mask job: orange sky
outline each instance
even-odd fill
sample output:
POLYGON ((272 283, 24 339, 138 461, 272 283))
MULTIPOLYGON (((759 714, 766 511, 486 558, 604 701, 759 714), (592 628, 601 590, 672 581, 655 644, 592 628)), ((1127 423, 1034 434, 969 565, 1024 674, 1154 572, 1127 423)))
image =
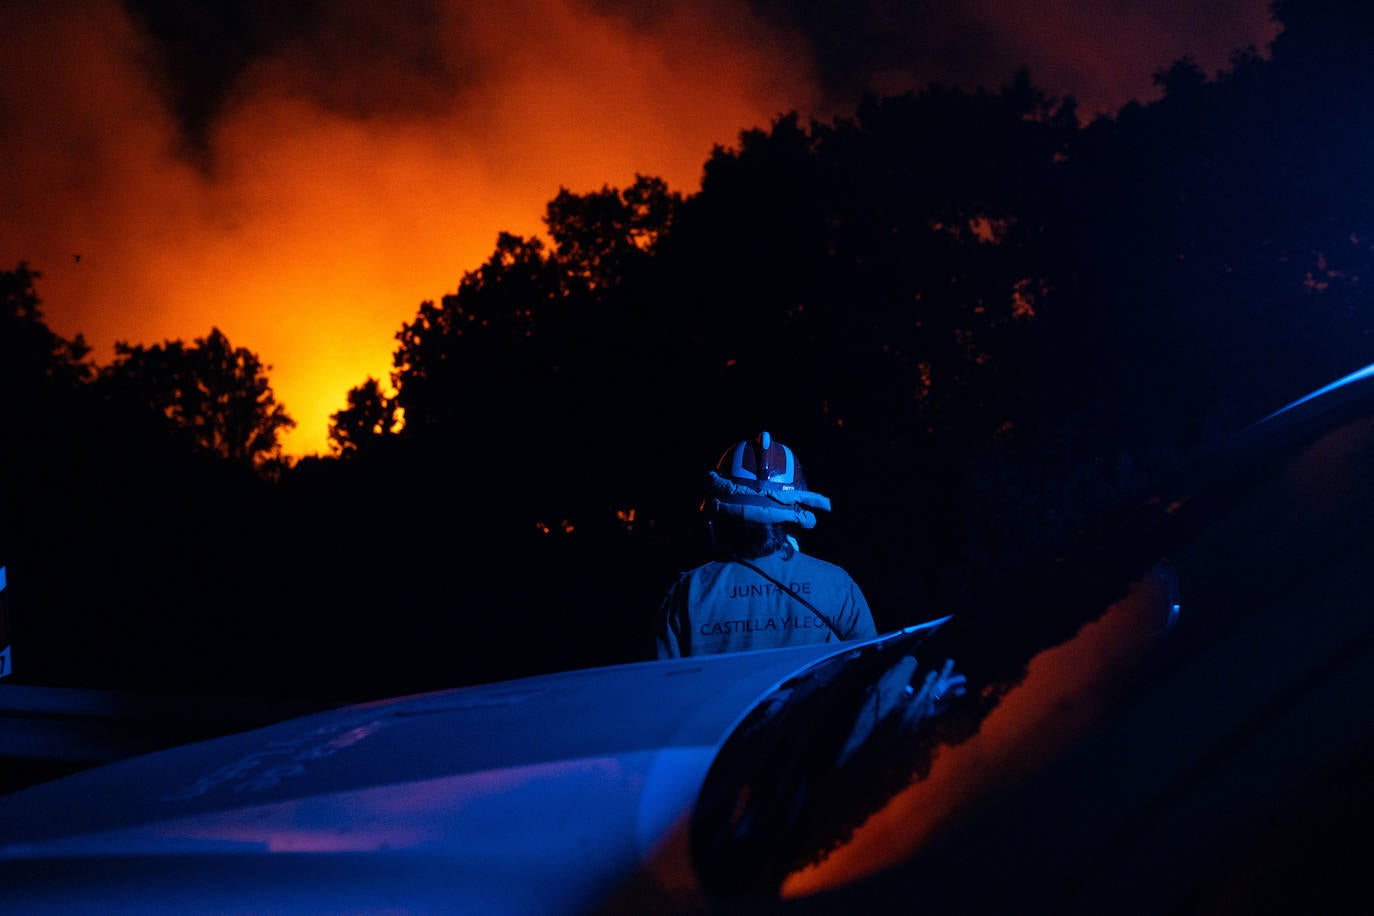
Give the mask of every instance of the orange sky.
MULTIPOLYGON (((205 337, 213 326, 266 362, 277 399, 300 424, 284 442, 289 455, 326 453, 327 418, 368 375, 387 381, 396 333, 426 299, 438 300, 490 254, 499 231, 538 235, 544 206, 563 186, 577 193, 631 184, 637 172, 662 177, 673 190, 692 193, 711 149, 792 109, 824 119, 846 112, 822 101, 808 48, 799 32, 749 17, 747 4, 664 3, 653 21, 632 24, 585 0, 516 0, 478 6, 445 0, 425 39, 449 60, 474 62, 462 85, 428 84, 383 64, 344 70, 317 48, 289 42, 240 73, 232 100, 210 134, 213 169, 201 172, 176 155, 179 132, 141 66, 149 45, 115 0, 14 0, 0 11, 7 55, 0 63, 0 270, 25 262, 42 274, 37 286, 47 323, 65 337, 83 334, 101 365, 112 360, 114 341, 148 344, 205 337), (402 92, 424 104, 377 104, 402 92)), ((1044 84, 1102 111, 1151 92, 1149 74, 1181 53, 1195 53, 1209 72, 1225 65, 1228 50, 1265 37, 1262 0, 1234 0, 1249 11, 1213 37, 1213 51, 1186 46, 1187 23, 1077 17, 1069 30, 1062 15, 1027 19, 1005 0, 983 0, 966 6, 975 26, 1002 23, 1006 47, 1066 85, 1044 84), (1113 41, 1111 30, 1134 26, 1136 41, 1113 41)), ((938 76, 915 66, 872 76, 884 92, 938 76)), ((1060 0, 1051 6, 1066 16, 1084 1, 1060 0)))

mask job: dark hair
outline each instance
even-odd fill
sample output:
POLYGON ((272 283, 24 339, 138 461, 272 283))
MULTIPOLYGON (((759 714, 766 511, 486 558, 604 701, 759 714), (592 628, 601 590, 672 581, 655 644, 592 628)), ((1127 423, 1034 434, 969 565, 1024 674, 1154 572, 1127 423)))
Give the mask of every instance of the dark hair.
POLYGON ((713 552, 718 559, 751 559, 769 555, 781 549, 785 551, 785 556, 790 558, 796 549, 789 537, 789 526, 783 523, 768 523, 745 520, 732 516, 717 515, 710 520, 713 552))

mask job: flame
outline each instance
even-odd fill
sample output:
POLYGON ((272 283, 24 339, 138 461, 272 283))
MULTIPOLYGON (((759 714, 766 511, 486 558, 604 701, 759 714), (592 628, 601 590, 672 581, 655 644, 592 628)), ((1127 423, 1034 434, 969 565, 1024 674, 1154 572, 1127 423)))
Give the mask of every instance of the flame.
MULTIPOLYGON (((681 194, 695 191, 712 149, 791 110, 822 121, 852 111, 858 92, 841 95, 812 68, 820 35, 783 19, 784 11, 708 0, 680 0, 646 8, 564 0, 386 5, 344 0, 311 6, 322 27, 280 41, 241 72, 207 133, 208 169, 179 156, 184 138, 144 62, 156 59, 153 41, 128 18, 119 0, 54 0, 7 9, 5 54, 0 57, 0 158, 8 176, 0 190, 0 270, 26 263, 42 274, 37 286, 49 327, 66 337, 83 334, 101 365, 112 360, 114 343, 192 342, 216 327, 266 363, 275 395, 299 424, 284 440, 288 455, 325 453, 328 415, 346 406, 347 391, 373 376, 387 388, 396 333, 425 300, 438 300, 491 254, 499 231, 538 237, 544 208, 563 186, 576 193, 630 185, 637 173, 660 177, 681 194)), ((1265 32, 1265 6, 1198 29, 1193 5, 1167 4, 1145 24, 1073 9, 1030 17, 1000 0, 987 0, 968 11, 941 11, 937 22, 881 21, 887 35, 910 53, 913 65, 845 63, 880 92, 906 91, 933 81, 997 85, 1024 62, 1056 93, 1076 79, 1084 110, 1107 109, 1150 90, 1150 75, 1183 51, 1208 64, 1265 32), (1012 56, 994 72, 967 73, 968 61, 932 63, 926 35, 970 28, 965 16, 1012 56)), ((849 19, 871 28, 881 15, 857 8, 849 19)))
MULTIPOLYGON (((397 332, 425 300, 438 300, 491 254, 499 231, 542 237, 544 207, 564 186, 576 193, 632 184, 636 173, 662 177, 674 191, 693 192, 712 148, 787 109, 811 78, 785 44, 757 48, 737 17, 671 16, 649 29, 597 14, 585 5, 539 0, 482 6, 480 15, 459 16, 451 3, 434 40, 446 50, 475 44, 484 73, 420 109, 364 116, 321 96, 299 48, 288 47, 243 75, 236 101, 215 125, 211 169, 201 172, 176 154, 179 134, 138 62, 149 46, 113 0, 91 3, 30 4, 0 67, 0 106, 13 123, 0 129, 0 150, 12 179, 0 193, 0 266, 10 270, 22 260, 42 274, 37 286, 47 324, 65 337, 83 334, 101 365, 112 361, 114 342, 192 341, 216 327, 264 360, 276 398, 299 423, 284 442, 289 455, 325 453, 328 415, 346 406, 346 392, 372 376, 387 385, 397 332)), ((352 78, 380 97, 391 79, 412 90, 415 82, 382 68, 352 78)))

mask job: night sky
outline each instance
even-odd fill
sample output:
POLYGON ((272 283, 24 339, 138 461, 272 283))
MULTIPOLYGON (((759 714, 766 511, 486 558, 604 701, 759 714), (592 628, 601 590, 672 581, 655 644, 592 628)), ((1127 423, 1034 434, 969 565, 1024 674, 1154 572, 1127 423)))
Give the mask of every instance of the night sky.
MULTIPOLYGON (((843 190, 865 205, 814 212, 857 223, 829 270, 793 270, 802 257, 784 226, 807 170, 753 195, 784 164, 788 135, 757 157, 717 157, 705 211, 636 295, 575 293, 579 310, 543 326, 578 358, 543 362, 544 350, 501 350, 517 322, 455 341, 517 292, 451 303, 452 334, 436 318, 405 382, 421 435, 370 439, 346 461, 304 461, 267 483, 246 463, 182 455, 180 440, 147 434, 141 414, 83 412, 89 404, 50 379, 14 371, 9 403, 19 431, 1 447, 18 682, 318 697, 341 702, 458 686, 637 658, 669 574, 695 563, 697 460, 680 443, 708 428, 793 399, 814 487, 837 497, 816 535, 818 554, 856 572, 883 630, 950 613, 956 618, 922 649, 957 661, 977 689, 946 719, 928 773, 886 802, 823 863, 790 876, 790 895, 873 874, 913 853, 957 816, 1085 737, 1154 675, 1169 705, 1150 731, 1107 733, 1124 762, 1152 775, 1178 763, 1214 769, 1218 753, 1169 740, 1181 725, 1220 738, 1242 776, 1290 774, 1207 727, 1228 696, 1237 736, 1271 735, 1255 670, 1286 704, 1338 682, 1316 659, 1361 651, 1358 672, 1372 671, 1362 622, 1354 641, 1325 624, 1360 621, 1373 497, 1363 388, 1210 440, 1368 361, 1370 31, 1339 17, 1354 5, 1299 4, 1272 66, 1210 89, 1178 67, 1166 102, 1143 113, 1122 107, 1160 97, 1153 76, 1183 58, 1222 74, 1249 47, 1263 56, 1276 32, 1267 0, 815 3, 798 0, 11 1, 0 11, 0 271, 25 262, 40 274, 43 321, 108 365, 117 344, 203 338, 214 327, 263 358, 278 400, 299 423, 283 443, 291 458, 326 452, 328 416, 368 377, 386 379, 398 331, 489 258, 499 232, 542 237, 545 206, 564 188, 578 195, 661 176, 675 193, 699 189, 704 165, 742 134, 793 113, 822 122, 850 115, 866 91, 999 88, 1024 69, 1038 90, 1076 99, 1080 121, 1121 116, 1113 130, 1077 131, 1074 159, 1013 109, 1008 130, 959 136, 957 119, 1001 127, 1001 113, 937 106, 874 127, 827 161, 877 178, 843 190), (1040 292, 1044 335, 998 337, 981 352, 928 347, 970 333, 979 349, 986 303, 1040 292), (710 346, 762 290, 787 311, 787 334, 740 322, 744 356, 710 346), (906 203, 928 185, 973 208, 967 231, 906 203), (1031 215, 1004 248, 984 246, 988 195, 1003 212, 1031 215), (718 295, 735 249, 759 280, 718 295), (895 151, 912 198, 893 197, 883 155, 895 151), (796 387, 773 386, 771 367, 820 367, 796 387), (1277 637, 1231 645, 1240 624, 1271 626, 1277 637), (789 272, 832 283, 793 300, 789 272)), ((1115 776, 1060 769, 1060 788, 1090 823, 1115 776)), ((1334 711, 1272 732, 1286 752, 1314 721, 1339 731, 1334 711)), ((1001 835, 1043 825, 1009 811, 1001 835)), ((1034 837, 1035 852, 1056 851, 1052 831, 1034 837)))
POLYGON ((1083 120, 1158 95, 1152 74, 1188 55, 1209 74, 1225 68, 1234 50, 1264 47, 1276 32, 1264 0, 1125 2, 1059 1, 1029 6, 1009 1, 841 4, 675 0, 649 5, 608 0, 516 0, 502 4, 444 2, 275 4, 261 0, 224 0, 188 5, 160 0, 40 2, 21 0, 0 11, 7 47, 0 65, 0 152, 8 168, 0 199, 0 264, 35 268, 46 321, 60 335, 84 334, 98 363, 109 363, 115 341, 148 344, 204 337, 214 326, 263 358, 277 397, 299 424, 284 441, 287 454, 325 453, 328 417, 367 376, 387 379, 397 332, 424 300, 438 300, 490 254, 499 231, 540 236, 544 206, 563 187, 576 193, 631 185, 637 173, 662 177, 676 191, 693 192, 712 149, 791 110, 821 120, 848 115, 865 87, 889 95, 939 82, 966 88, 1002 86, 1022 66, 1047 93, 1076 98, 1083 120))

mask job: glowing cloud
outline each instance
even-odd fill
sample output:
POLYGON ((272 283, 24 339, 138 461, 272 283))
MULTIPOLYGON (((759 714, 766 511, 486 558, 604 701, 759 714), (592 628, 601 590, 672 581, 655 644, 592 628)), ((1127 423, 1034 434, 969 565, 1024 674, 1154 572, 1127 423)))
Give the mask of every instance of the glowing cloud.
MULTIPOLYGON (((302 11, 244 2, 243 12, 257 16, 258 42, 239 51, 193 140, 202 155, 188 158, 186 125, 169 116, 167 102, 193 90, 156 79, 162 46, 113 0, 23 0, 5 6, 6 55, 0 61, 0 148, 8 176, 0 190, 0 269, 26 262, 43 275, 37 285, 48 324, 63 336, 85 335, 98 362, 109 363, 116 340, 147 344, 203 337, 214 326, 267 363, 275 395, 300 425, 285 441, 289 455, 325 452, 327 419, 369 375, 387 383, 395 333, 425 299, 439 299, 491 253, 499 231, 539 235, 544 206, 563 186, 577 193, 630 184, 637 173, 662 177, 676 192, 694 192, 711 149, 792 110, 824 120, 851 110, 861 82, 889 92, 916 88, 933 79, 999 85, 1022 63, 1045 67, 1051 92, 1085 89, 1107 106, 1149 89, 1141 60, 1160 68, 1174 58, 1179 18, 1121 23, 1139 37, 1126 68, 1114 62, 1113 23, 1064 1, 1055 15, 1032 20, 1001 0, 985 0, 960 13, 857 8, 840 22, 805 22, 801 5, 682 0, 645 8, 615 0, 516 0, 501 4, 427 0, 385 5, 339 0, 302 11), (881 60, 842 59, 818 43, 849 21, 883 38, 881 60), (980 38, 985 55, 956 55, 930 37, 938 29, 967 43, 980 38)), ((1236 16, 1222 15, 1212 48, 1250 42, 1266 20, 1261 0, 1235 0, 1236 16)), ((871 45, 849 41, 850 56, 871 45)))
POLYGON ((114 3, 22 4, 20 29, 0 72, 0 109, 7 114, 0 145, 14 177, 0 193, 0 261, 8 270, 22 260, 43 274, 37 285, 48 324, 65 337, 83 333, 102 363, 110 361, 115 340, 148 343, 205 336, 213 325, 263 358, 278 399, 300 424, 285 444, 292 455, 324 452, 328 414, 344 406, 346 391, 371 376, 387 381, 395 333, 425 299, 438 299, 490 254, 499 231, 539 235, 544 205, 564 186, 578 192, 631 184, 637 172, 664 177, 675 190, 693 191, 711 147, 784 111, 808 78, 782 49, 760 52, 726 22, 679 16, 661 23, 672 39, 572 5, 532 0, 482 8, 481 15, 439 17, 434 43, 475 60, 476 77, 421 93, 413 71, 368 67, 323 87, 320 47, 291 45, 245 70, 236 94, 211 133, 211 167, 202 173, 177 155, 181 137, 141 66, 149 46, 114 3), (424 103, 397 109, 383 105, 394 82, 424 103))

